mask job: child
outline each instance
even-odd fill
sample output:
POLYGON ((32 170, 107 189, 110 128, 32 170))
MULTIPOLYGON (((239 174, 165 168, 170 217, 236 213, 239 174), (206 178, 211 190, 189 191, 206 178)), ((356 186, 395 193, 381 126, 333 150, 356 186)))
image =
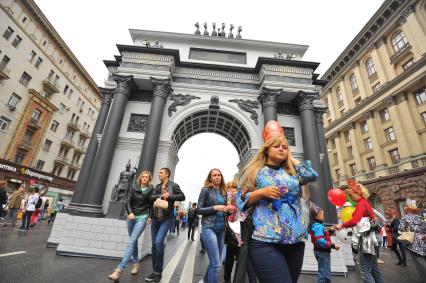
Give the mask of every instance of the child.
POLYGON ((331 243, 330 236, 330 230, 326 229, 323 224, 324 216, 324 211, 320 207, 315 204, 311 202, 310 205, 310 214, 312 221, 309 227, 309 231, 314 248, 314 253, 318 263, 318 274, 317 281, 318 283, 327 282, 331 282, 331 276, 330 255, 331 249, 339 250, 341 248, 336 245, 331 243))

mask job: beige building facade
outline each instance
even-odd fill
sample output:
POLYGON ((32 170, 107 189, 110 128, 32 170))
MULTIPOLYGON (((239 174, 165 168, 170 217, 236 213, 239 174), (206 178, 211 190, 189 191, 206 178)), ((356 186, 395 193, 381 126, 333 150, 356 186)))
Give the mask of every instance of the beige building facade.
POLYGON ((419 206, 426 207, 426 52, 426 1, 411 0, 407 1, 385 1, 379 9, 321 78, 329 82, 322 90, 321 99, 330 108, 324 117, 324 125, 332 175, 335 186, 344 185, 349 177, 365 184, 370 189, 374 206, 380 211, 393 207, 401 212, 407 198, 417 199, 419 206))
POLYGON ((101 95, 96 84, 41 11, 33 1, 8 1, 0 0, 0 177, 6 179, 12 187, 24 182, 38 183, 58 189, 73 189, 79 173, 84 156, 101 104, 101 95), (30 169, 33 174, 23 174, 30 169))

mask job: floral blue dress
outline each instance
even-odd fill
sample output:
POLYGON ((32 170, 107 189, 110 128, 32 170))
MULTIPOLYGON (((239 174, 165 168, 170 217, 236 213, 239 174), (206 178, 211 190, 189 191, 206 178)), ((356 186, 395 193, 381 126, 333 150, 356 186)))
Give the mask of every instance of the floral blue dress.
POLYGON ((253 207, 253 213, 254 231, 252 237, 253 239, 269 243, 290 244, 301 242, 307 238, 307 228, 309 221, 301 212, 299 193, 302 185, 316 180, 318 175, 312 168, 310 161, 300 162, 296 167, 296 176, 289 175, 284 168, 280 167, 275 168, 270 166, 264 166, 257 172, 255 188, 260 189, 269 186, 276 186, 280 189, 282 196, 277 202, 269 199, 263 199, 249 206, 246 204, 250 197, 250 193, 248 193, 242 198, 241 184, 237 194, 237 206, 239 210, 245 211, 253 207))

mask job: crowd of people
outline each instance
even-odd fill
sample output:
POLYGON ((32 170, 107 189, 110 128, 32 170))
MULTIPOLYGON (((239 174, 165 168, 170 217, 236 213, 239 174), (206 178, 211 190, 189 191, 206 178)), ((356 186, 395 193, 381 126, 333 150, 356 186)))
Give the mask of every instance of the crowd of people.
MULTIPOLYGON (((142 171, 132 185, 126 199, 128 243, 121 261, 108 277, 116 283, 131 262, 131 274, 137 274, 140 268, 137 242, 146 227, 150 224, 152 273, 144 279, 148 282, 161 282, 164 264, 165 240, 168 233, 179 235, 182 228, 188 228, 187 239, 194 241, 195 230, 199 226, 201 245, 200 254, 207 254, 209 263, 199 283, 237 282, 248 282, 283 283, 293 283, 298 281, 302 268, 305 250, 305 241, 310 238, 318 265, 317 282, 331 282, 331 250, 340 250, 340 245, 331 241, 331 235, 345 229, 353 229, 352 248, 358 270, 364 282, 379 283, 384 282, 378 263, 380 245, 390 248, 398 259, 397 265, 407 266, 407 252, 411 257, 421 279, 426 279, 426 223, 414 201, 407 200, 402 219, 393 208, 386 211, 386 219, 378 217, 369 201, 368 188, 350 179, 344 192, 353 204, 353 212, 349 220, 330 226, 324 224, 325 210, 308 199, 302 189, 319 177, 309 160, 299 161, 293 157, 282 128, 277 121, 269 121, 263 132, 263 144, 256 154, 231 182, 226 183, 220 169, 214 168, 209 171, 201 187, 197 203, 193 203, 186 212, 176 204, 186 199, 178 184, 171 180, 171 169, 164 167, 159 170, 159 183, 154 187, 151 172, 142 171)), ((27 230, 31 225, 31 220, 41 197, 37 189, 27 191, 21 188, 8 198, 8 213, 3 217, 15 226, 17 213, 24 210, 21 230, 27 230)), ((45 214, 42 207, 38 215, 45 214)), ((0 186, 0 198, 3 199, 0 186)))

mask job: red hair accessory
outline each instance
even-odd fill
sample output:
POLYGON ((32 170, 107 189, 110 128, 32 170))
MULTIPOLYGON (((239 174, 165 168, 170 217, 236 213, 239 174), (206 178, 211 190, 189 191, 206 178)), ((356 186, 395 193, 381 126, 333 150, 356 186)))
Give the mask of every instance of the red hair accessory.
POLYGON ((362 191, 360 185, 353 179, 348 179, 347 182, 348 188, 352 190, 355 193, 359 195, 362 195, 362 191))
POLYGON ((265 125, 263 132, 263 139, 265 143, 271 139, 272 137, 276 137, 280 136, 284 137, 284 132, 279 122, 272 120, 265 125))

